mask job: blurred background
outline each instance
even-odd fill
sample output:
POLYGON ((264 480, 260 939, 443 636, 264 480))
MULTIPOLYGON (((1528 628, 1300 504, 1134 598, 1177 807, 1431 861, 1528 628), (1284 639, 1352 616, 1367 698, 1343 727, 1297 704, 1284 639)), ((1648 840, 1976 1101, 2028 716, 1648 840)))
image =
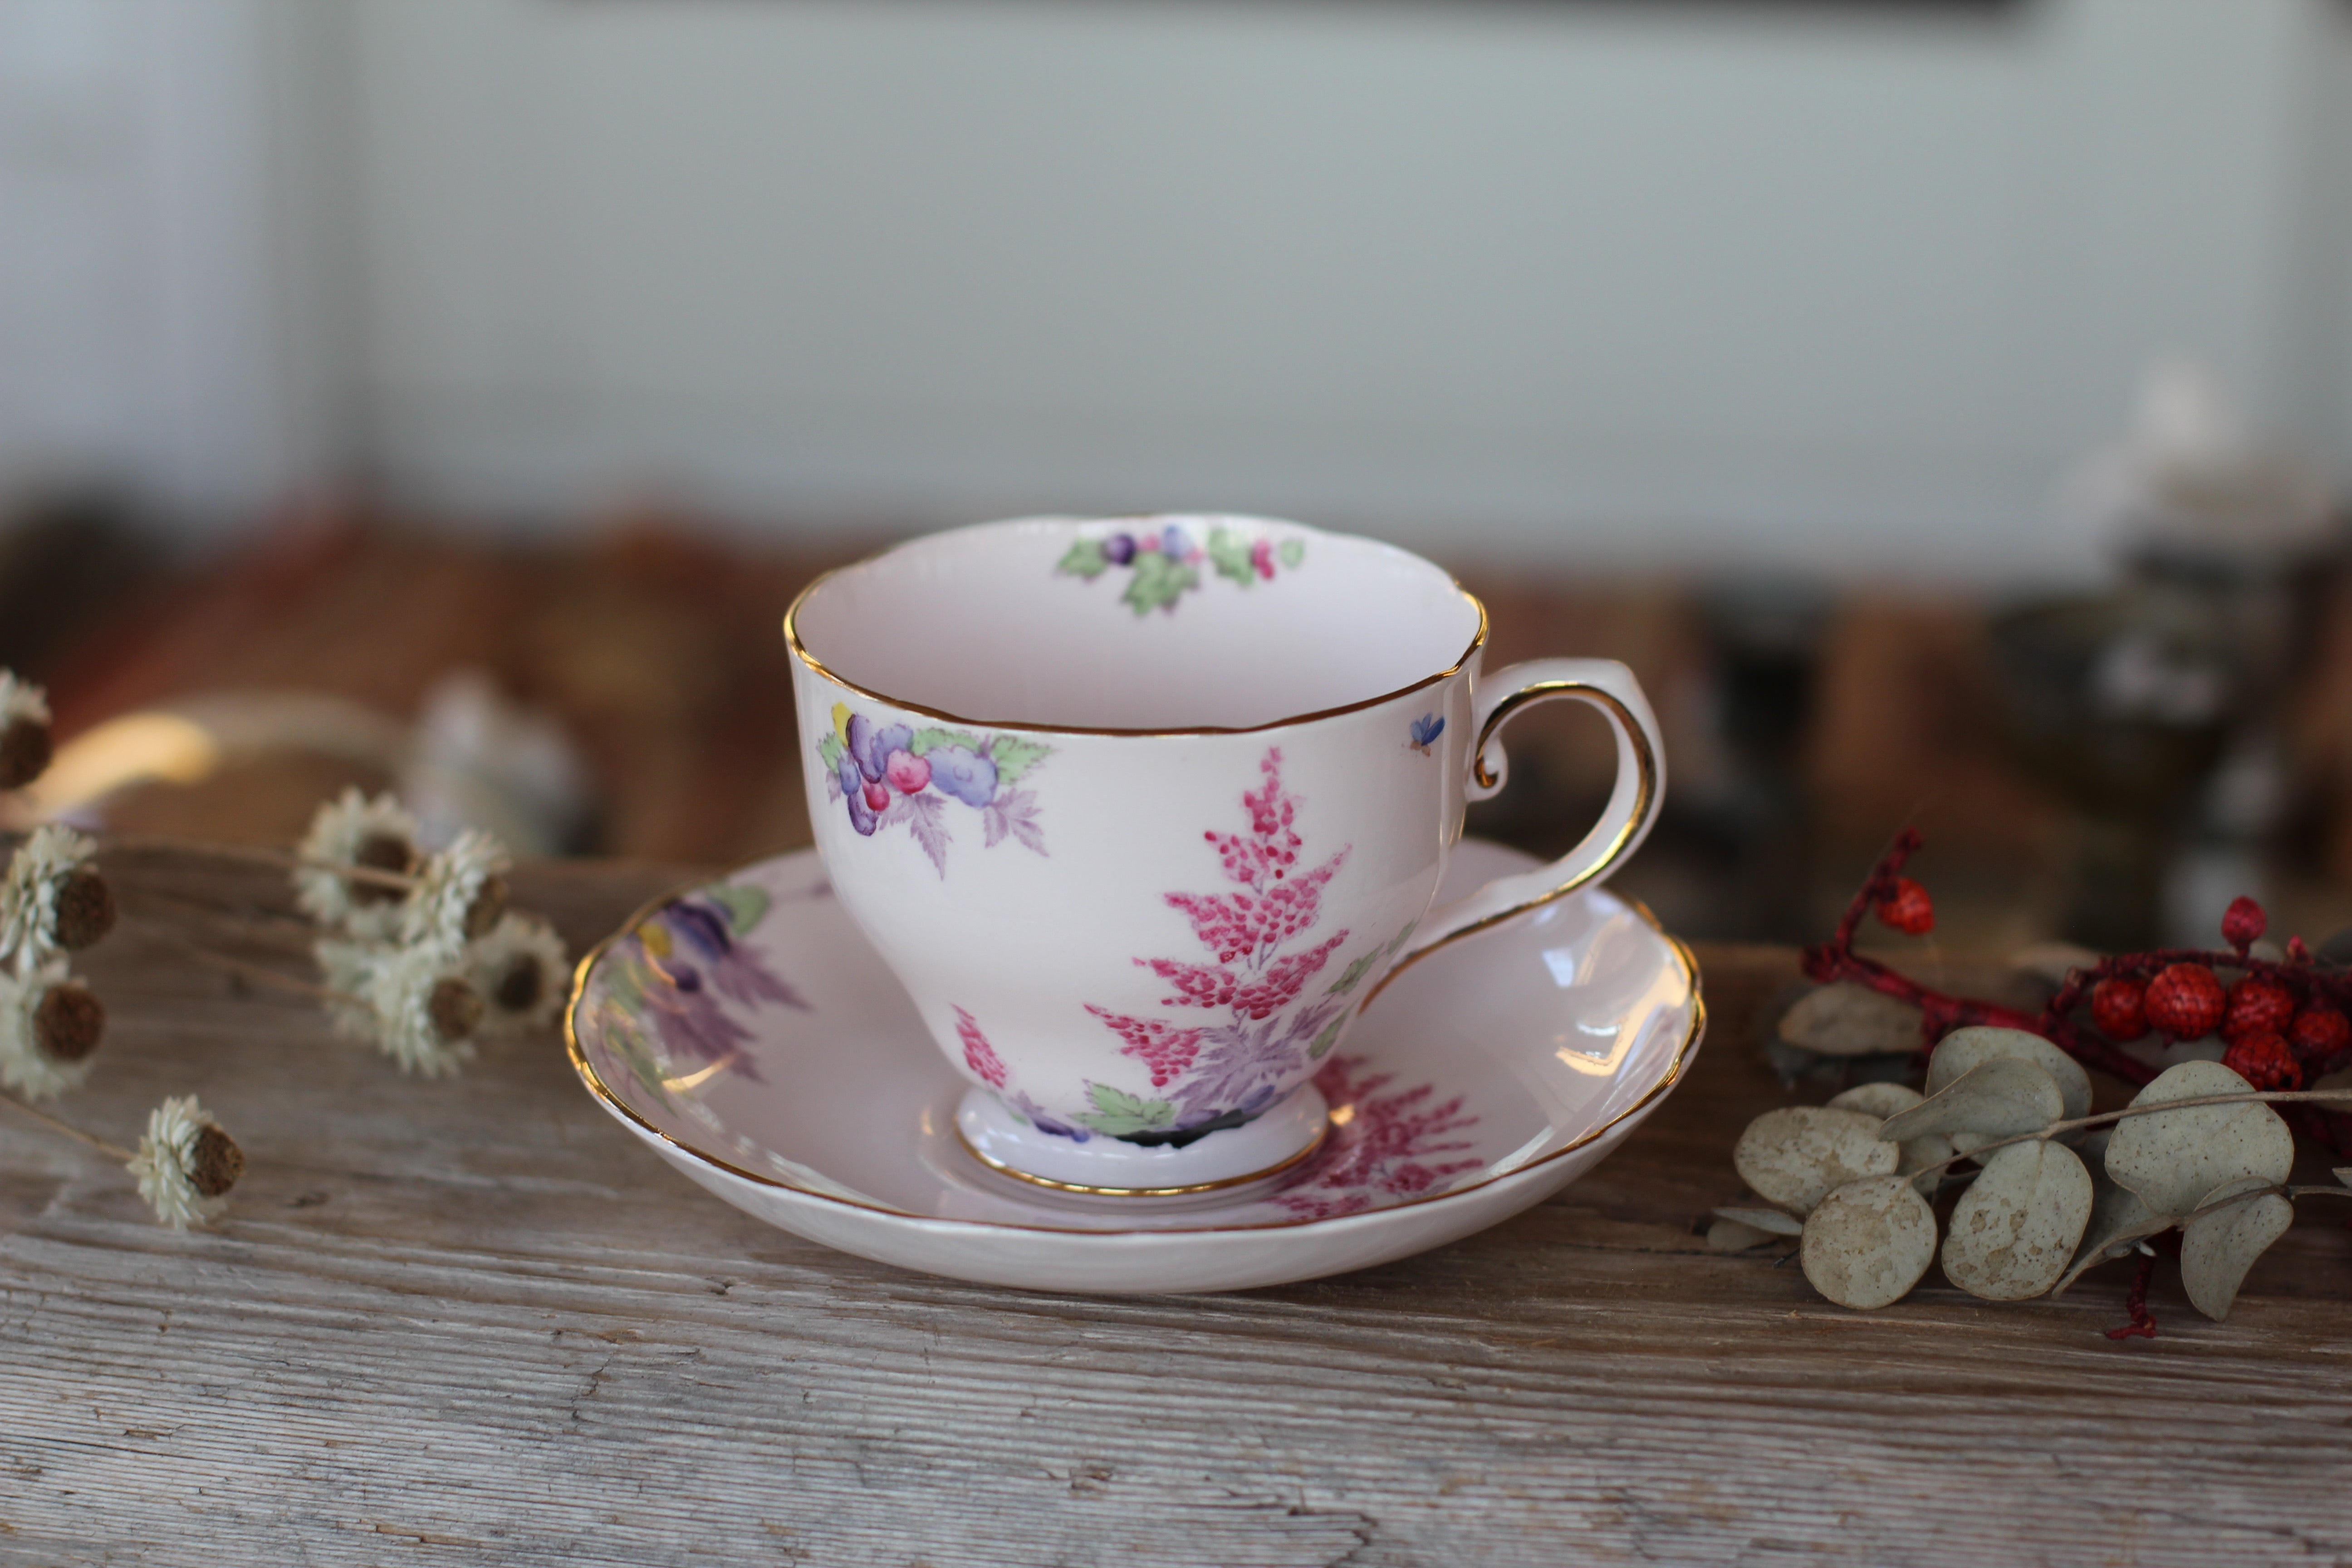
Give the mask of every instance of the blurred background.
MULTIPOLYGON (((1950 949, 2199 939, 2238 891, 2313 936, 2352 920, 2352 618, 2340 502, 2352 472, 2352 4, 2294 0, 0 0, 0 660, 48 685, 65 751, 26 809, 146 830, 287 840, 341 783, 397 787, 442 830, 482 821, 527 848, 711 865, 807 842, 777 617, 811 574, 915 531, 1035 510, 1247 510, 1390 537, 1454 568, 1493 609, 1493 664, 1534 653, 1609 654, 1640 671, 1672 735, 1668 817, 1622 883, 1692 937, 1813 939, 1890 834, 1917 822, 1950 949)), ((1514 786, 1472 826, 1540 851, 1573 839, 1608 784, 1598 721, 1547 710, 1513 729, 1514 786)))

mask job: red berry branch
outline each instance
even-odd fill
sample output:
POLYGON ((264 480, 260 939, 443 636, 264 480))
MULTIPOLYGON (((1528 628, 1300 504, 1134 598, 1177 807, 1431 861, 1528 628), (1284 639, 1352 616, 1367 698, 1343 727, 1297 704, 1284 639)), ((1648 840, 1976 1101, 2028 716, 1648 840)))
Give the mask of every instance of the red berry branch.
MULTIPOLYGON (((2227 1047, 2222 1062, 2259 1089, 2296 1089, 2352 1061, 2352 974, 2317 962, 2299 937, 2289 942, 2284 963, 2254 956, 2250 950, 2268 927, 2265 914, 2252 898, 2234 900, 2221 921, 2225 950, 2164 949, 2116 955, 2073 972, 2040 1014, 1938 992, 1853 950, 1864 919, 1872 910, 1890 928, 1917 935, 1933 929, 1933 906, 1924 887, 1900 872, 1924 842, 1915 828, 1899 835, 1859 889, 1829 942, 1804 950, 1802 971, 1816 983, 1852 982, 1920 1007, 1923 1052, 1955 1028, 1978 1025, 2013 1028, 2042 1036, 2079 1061, 2137 1087, 2154 1079, 2158 1070, 2119 1048, 2153 1032, 2177 1041, 2219 1034, 2227 1047), (2226 987, 2216 970, 2240 972, 2226 987)), ((2339 1154, 2352 1151, 2352 1117, 2297 1104, 2289 1115, 2303 1131, 2339 1154)))

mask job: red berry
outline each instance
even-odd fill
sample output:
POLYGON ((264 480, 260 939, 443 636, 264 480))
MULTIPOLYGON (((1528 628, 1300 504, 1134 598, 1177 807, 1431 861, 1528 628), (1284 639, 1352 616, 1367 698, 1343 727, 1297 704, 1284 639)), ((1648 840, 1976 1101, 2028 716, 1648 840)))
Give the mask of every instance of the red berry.
POLYGON ((2139 981, 2117 975, 2100 981, 2092 993, 2092 1007, 2095 1025, 2104 1034, 2118 1043, 2142 1038, 2149 1030, 2144 1005, 2146 986, 2139 981))
POLYGON ((2329 1058, 2352 1047, 2352 1020, 2336 1008, 2317 1005, 2302 1012, 2294 1020, 2287 1037, 2298 1057, 2307 1060, 2329 1058))
POLYGON ((2250 975, 2231 985, 2220 1031, 2224 1040, 2232 1042, 2257 1034, 2284 1034, 2294 1014, 2295 1001, 2293 993, 2277 982, 2260 975, 2250 975))
POLYGON ((2197 963, 2182 963, 2169 965, 2147 984, 2143 1003, 2147 1020, 2156 1030, 2174 1039, 2196 1038, 2212 1033, 2223 1018, 2228 997, 2210 968, 2197 963))
POLYGON ((1910 878, 1897 878, 1890 893, 1879 902, 1876 912, 1882 922, 1894 929, 1913 935, 1925 934, 1933 930, 1935 918, 1932 902, 1925 888, 1910 878))
POLYGON ((878 813, 889 805, 890 794, 887 784, 880 779, 866 782, 863 787, 864 796, 868 806, 878 813))
POLYGON ((2259 904, 2249 897, 2241 896, 2232 900, 2222 917, 2221 931, 2224 940, 2232 947, 2242 952, 2262 936, 2267 928, 2266 914, 2259 904))
POLYGON ((2243 1078, 2256 1089, 2294 1089, 2300 1088, 2304 1075, 2284 1037, 2275 1033, 2259 1033, 2243 1037, 2230 1045, 2221 1064, 2243 1078))

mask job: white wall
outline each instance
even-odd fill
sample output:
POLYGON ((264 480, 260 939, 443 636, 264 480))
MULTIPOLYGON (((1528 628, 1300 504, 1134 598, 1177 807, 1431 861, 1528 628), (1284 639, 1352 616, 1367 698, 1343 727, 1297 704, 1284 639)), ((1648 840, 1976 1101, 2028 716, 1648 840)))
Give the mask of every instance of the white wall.
POLYGON ((2051 526, 2050 495, 2071 454, 2119 426, 2142 365, 2166 349, 2205 357, 2268 424, 2343 467, 2352 455, 2352 219, 2346 215, 2352 45, 2338 0, 2040 0, 1993 10, 1304 0, 210 0, 257 18, 274 109, 255 166, 280 224, 261 272, 284 317, 245 381, 277 388, 217 460, 268 476, 358 467, 404 498, 551 520, 653 487, 743 516, 810 525, 943 522, 1023 510, 1232 505, 1373 529, 1461 557, 1514 549, 1622 567, 1698 562, 2002 576, 2080 566, 2084 547, 2051 526))

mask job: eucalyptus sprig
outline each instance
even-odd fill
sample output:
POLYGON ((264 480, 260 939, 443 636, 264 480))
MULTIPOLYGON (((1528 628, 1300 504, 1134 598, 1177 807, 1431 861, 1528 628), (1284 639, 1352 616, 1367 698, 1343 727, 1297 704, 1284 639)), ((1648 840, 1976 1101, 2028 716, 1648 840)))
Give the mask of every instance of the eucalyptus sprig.
MULTIPOLYGON (((2139 1251, 2177 1228, 2184 1279, 2192 1306, 2217 1321, 2226 1317, 2248 1269, 2290 1225, 2295 1197, 2352 1195, 2352 1187, 2288 1185, 2294 1140, 2274 1103, 2352 1103, 2352 1089, 2260 1091, 2221 1064, 2192 1059, 2158 1075, 2126 1109, 2092 1114, 2080 1068, 2035 1034, 1975 1026, 1948 1035, 1931 1059, 1927 1096, 1892 1083, 1864 1086, 1822 1107, 1780 1108, 1755 1119, 1733 1156, 1743 1179, 1772 1206, 1718 1208, 1719 1218, 1763 1236, 1796 1234, 1805 1276, 1828 1299, 1860 1310, 1885 1306, 1909 1293, 1938 1256, 1951 1283, 1985 1300, 2015 1300, 2061 1293, 2092 1266, 2139 1251), (1932 1199, 1948 1184, 1964 1188, 1940 1227, 1932 1199), (1972 1177, 1953 1174, 1963 1162, 1975 1164, 1972 1177)), ((2147 1323, 2142 1285, 2134 1324, 2147 1323)))

